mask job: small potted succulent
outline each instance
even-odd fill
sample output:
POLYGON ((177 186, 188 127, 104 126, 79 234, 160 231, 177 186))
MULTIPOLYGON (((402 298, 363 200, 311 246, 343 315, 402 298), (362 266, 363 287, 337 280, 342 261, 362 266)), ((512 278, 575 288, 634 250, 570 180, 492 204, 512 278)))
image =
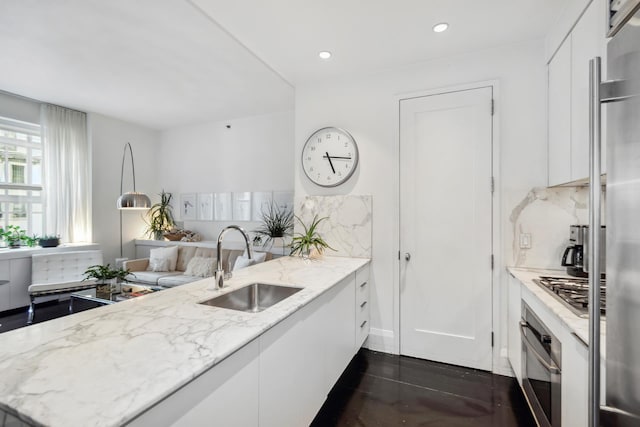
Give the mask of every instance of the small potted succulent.
POLYGON ((40 237, 39 236, 38 243, 40 247, 46 248, 55 247, 59 246, 60 242, 60 236, 58 235, 46 235, 46 234, 40 237))
POLYGON ((305 259, 317 257, 321 257, 325 249, 330 249, 335 251, 320 235, 317 231, 317 226, 328 217, 318 218, 316 214, 308 227, 303 223, 301 219, 296 216, 295 217, 301 224, 304 229, 304 233, 296 233, 292 239, 291 248, 291 255, 300 255, 305 259))

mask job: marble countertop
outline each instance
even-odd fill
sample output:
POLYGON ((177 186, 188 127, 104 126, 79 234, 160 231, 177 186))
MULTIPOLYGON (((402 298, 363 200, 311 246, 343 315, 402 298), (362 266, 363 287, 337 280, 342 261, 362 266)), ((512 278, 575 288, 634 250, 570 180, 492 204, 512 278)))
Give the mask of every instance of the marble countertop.
POLYGON ((127 422, 222 360, 332 287, 345 277, 368 263, 369 259, 359 258, 327 257, 311 261, 293 257, 283 257, 235 272, 222 291, 213 290, 214 280, 209 278, 174 288, 0 334, 0 408, 34 424, 52 426, 116 426, 127 422), (247 313, 207 306, 197 303, 256 281, 304 287, 301 291, 260 313, 247 313))
MULTIPOLYGON (((588 345, 589 339, 589 318, 579 317, 556 298, 543 288, 532 281, 540 276, 572 277, 566 274, 564 270, 557 270, 509 267, 508 270, 512 275, 522 283, 527 290, 549 308, 569 330, 581 339, 584 343, 588 345)), ((605 334, 605 320, 601 320, 601 341, 604 348, 605 334)))

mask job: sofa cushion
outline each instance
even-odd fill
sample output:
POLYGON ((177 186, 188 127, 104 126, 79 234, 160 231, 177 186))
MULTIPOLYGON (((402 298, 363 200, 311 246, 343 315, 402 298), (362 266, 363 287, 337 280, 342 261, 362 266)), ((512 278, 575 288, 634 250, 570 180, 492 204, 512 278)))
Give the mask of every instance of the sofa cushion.
POLYGON ((216 262, 214 258, 193 257, 189 262, 184 274, 187 275, 201 277, 210 277, 214 275, 215 268, 214 266, 215 262, 216 262))
POLYGON ((163 277, 167 277, 171 276, 182 275, 182 272, 164 272, 142 271, 137 271, 126 276, 125 280, 132 282, 147 284, 153 284, 151 285, 159 284, 159 279, 163 277))
MULTIPOLYGON (((216 248, 198 247, 197 246, 194 256, 200 257, 211 258, 216 258, 217 254, 216 248)), ((223 250, 223 256, 224 254, 224 248, 223 250)))
POLYGON ((166 276, 160 278, 157 284, 162 287, 169 288, 178 286, 193 282, 199 280, 203 280, 203 278, 201 277, 192 276, 183 274, 178 275, 166 276))
POLYGON ((178 254, 178 246, 170 246, 172 247, 150 249, 150 253, 149 270, 154 266, 159 266, 163 261, 161 260, 167 259, 169 263, 168 267, 168 271, 175 271, 177 262, 178 254))
POLYGON ((193 246, 178 246, 178 256, 177 260, 176 271, 186 271, 188 265, 190 260, 194 257, 197 247, 193 246))

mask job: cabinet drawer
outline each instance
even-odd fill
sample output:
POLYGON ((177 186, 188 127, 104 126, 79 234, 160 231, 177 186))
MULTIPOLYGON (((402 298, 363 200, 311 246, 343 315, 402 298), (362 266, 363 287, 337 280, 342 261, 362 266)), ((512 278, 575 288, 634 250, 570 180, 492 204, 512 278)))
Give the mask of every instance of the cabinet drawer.
POLYGON ((369 334, 370 328, 370 323, 368 317, 359 321, 356 326, 356 345, 358 348, 362 346, 369 334))

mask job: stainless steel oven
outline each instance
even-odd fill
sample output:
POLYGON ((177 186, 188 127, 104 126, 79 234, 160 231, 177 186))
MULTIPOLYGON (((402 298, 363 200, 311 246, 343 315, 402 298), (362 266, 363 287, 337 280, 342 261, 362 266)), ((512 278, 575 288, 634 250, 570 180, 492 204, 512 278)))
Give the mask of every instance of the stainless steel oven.
POLYGON ((523 388, 528 402, 539 426, 544 427, 556 427, 561 426, 561 343, 548 329, 533 312, 523 300, 522 305, 522 318, 520 324, 522 347, 522 372, 523 388))

